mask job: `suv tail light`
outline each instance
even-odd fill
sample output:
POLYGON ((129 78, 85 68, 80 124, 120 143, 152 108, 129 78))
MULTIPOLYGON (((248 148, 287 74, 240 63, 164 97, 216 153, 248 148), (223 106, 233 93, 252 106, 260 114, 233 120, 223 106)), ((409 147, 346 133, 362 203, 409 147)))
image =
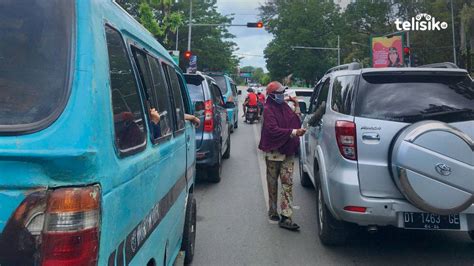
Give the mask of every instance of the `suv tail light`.
POLYGON ((355 123, 348 121, 336 121, 335 129, 337 142, 341 155, 345 158, 351 160, 357 160, 356 131, 356 127, 355 123))
POLYGON ((100 212, 100 186, 89 186, 87 187, 68 187, 51 190, 40 190, 29 195, 17 209, 8 222, 3 232, 0 236, 0 244, 11 243, 5 250, 0 250, 0 261, 5 260, 11 264, 30 265, 96 265, 98 260, 100 212))
POLYGON ((208 100, 206 101, 205 102, 205 106, 204 117, 205 115, 204 124, 204 131, 207 132, 212 132, 214 128, 213 109, 213 105, 212 100, 208 100))

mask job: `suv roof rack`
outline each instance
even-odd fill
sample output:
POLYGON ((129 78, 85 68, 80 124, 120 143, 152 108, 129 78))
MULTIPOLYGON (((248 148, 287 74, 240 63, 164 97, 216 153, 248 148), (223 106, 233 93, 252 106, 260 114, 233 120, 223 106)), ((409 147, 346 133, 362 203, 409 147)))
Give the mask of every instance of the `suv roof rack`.
POLYGON ((357 70, 362 68, 361 64, 357 62, 352 62, 352 63, 341 65, 331 68, 325 73, 325 75, 336 71, 347 70, 357 70))
POLYGON ((440 63, 437 63, 429 64, 418 66, 420 69, 421 67, 428 68, 448 68, 455 69, 460 68, 457 65, 451 62, 444 62, 440 63))

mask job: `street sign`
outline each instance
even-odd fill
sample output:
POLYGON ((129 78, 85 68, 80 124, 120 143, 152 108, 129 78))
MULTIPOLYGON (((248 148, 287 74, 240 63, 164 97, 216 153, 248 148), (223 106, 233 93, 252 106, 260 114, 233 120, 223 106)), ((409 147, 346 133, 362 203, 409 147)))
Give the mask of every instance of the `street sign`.
POLYGON ((197 56, 195 55, 191 55, 189 63, 189 67, 187 72, 190 73, 196 73, 197 69, 197 56))
POLYGON ((243 78, 250 78, 252 77, 252 73, 250 72, 240 72, 239 76, 243 78))

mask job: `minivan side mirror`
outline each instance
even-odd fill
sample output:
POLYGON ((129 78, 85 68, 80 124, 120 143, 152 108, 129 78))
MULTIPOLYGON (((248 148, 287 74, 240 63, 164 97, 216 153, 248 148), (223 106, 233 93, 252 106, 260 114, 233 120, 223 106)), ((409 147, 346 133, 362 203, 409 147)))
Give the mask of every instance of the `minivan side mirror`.
POLYGON ((238 95, 241 95, 242 94, 242 90, 238 90, 238 95))
POLYGON ((305 102, 303 101, 298 101, 299 105, 300 111, 302 114, 306 114, 307 112, 307 107, 305 102))
POLYGON ((228 102, 223 106, 227 109, 230 109, 235 108, 235 103, 233 102, 228 102))

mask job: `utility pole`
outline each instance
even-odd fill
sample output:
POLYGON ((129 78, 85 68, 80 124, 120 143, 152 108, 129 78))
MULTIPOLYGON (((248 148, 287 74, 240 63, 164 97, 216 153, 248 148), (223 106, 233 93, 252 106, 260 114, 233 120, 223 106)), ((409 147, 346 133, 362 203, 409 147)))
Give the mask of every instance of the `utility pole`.
POLYGON ((188 44, 187 51, 191 51, 191 44, 192 28, 192 0, 190 0, 190 5, 189 20, 188 37, 188 44))
POLYGON ((338 34, 337 38, 338 44, 337 42, 338 60, 338 65, 340 65, 340 37, 338 34))
POLYGON ((451 21, 452 27, 452 36, 453 50, 453 54, 454 64, 458 65, 457 64, 456 50, 455 33, 454 22, 453 5, 453 0, 450 1, 451 9, 451 17, 452 23, 451 21))

